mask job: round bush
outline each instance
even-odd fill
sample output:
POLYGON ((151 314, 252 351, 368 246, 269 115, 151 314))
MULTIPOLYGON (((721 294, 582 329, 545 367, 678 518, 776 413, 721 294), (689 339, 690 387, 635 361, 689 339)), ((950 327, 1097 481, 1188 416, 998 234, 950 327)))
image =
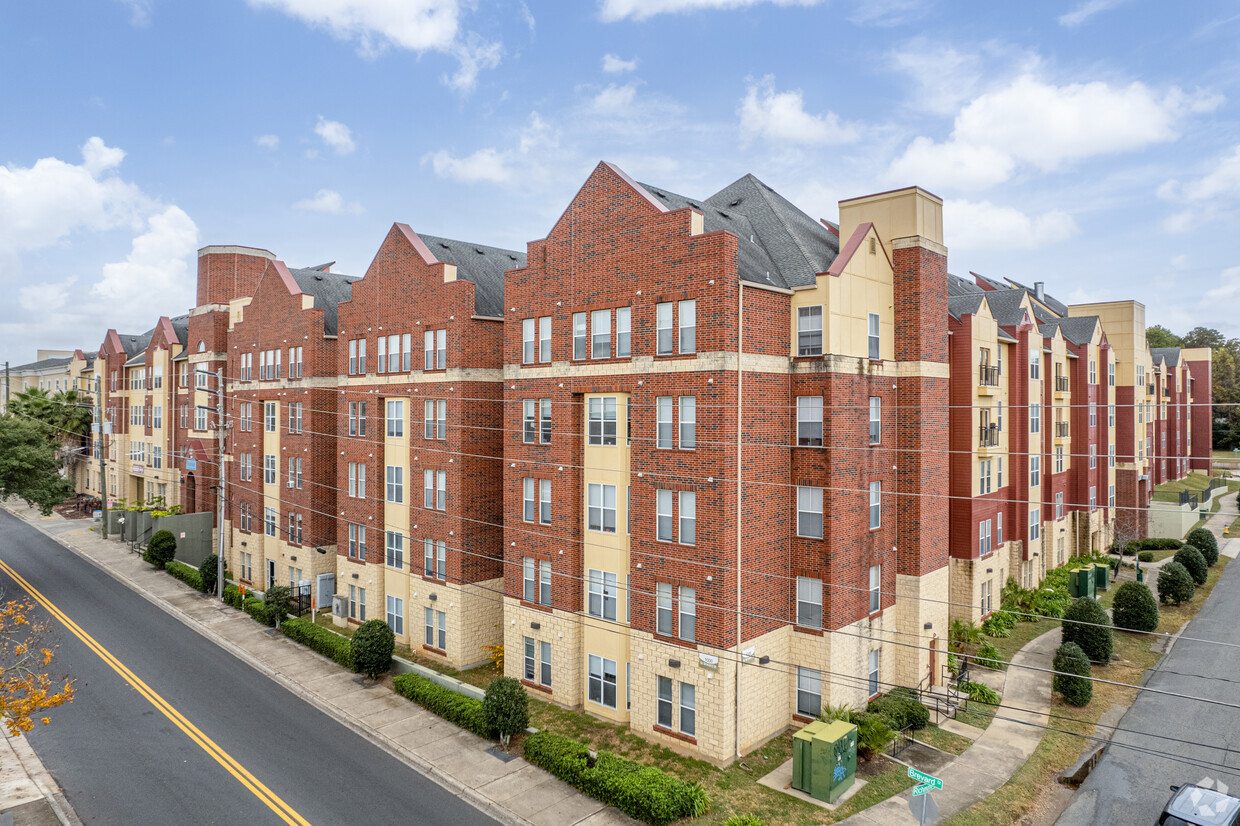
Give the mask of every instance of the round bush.
POLYGON ((1156 631, 1159 620, 1159 608, 1152 592, 1146 584, 1130 581, 1122 584, 1116 592, 1112 606, 1112 614, 1115 627, 1137 631, 1156 631))
POLYGON ((214 594, 217 588, 218 560, 218 556, 214 554, 209 554, 200 565, 198 569, 202 584, 203 593, 214 594))
POLYGON ((1140 551, 1137 556, 1139 562, 1149 563, 1154 561, 1154 551, 1140 551))
POLYGON ((1219 554, 1217 539, 1211 532, 1203 528, 1197 528, 1189 533, 1186 539, 1187 543, 1199 549, 1208 566, 1212 566, 1217 563, 1219 554))
POLYGON ((1195 586, 1192 578, 1187 569, 1180 563, 1173 561, 1164 564, 1160 572, 1157 583, 1157 589, 1160 602, 1177 604, 1190 601, 1195 593, 1195 586))
POLYGON ((1083 650, 1076 643, 1066 642, 1061 645, 1055 655, 1052 666, 1054 671, 1063 673, 1055 673, 1053 680, 1053 688, 1060 693, 1069 705, 1080 707, 1088 705, 1092 698, 1092 682, 1089 678, 1091 673, 1090 661, 1083 650))
POLYGON ((482 706, 483 714, 488 729, 498 735, 500 739, 506 746, 510 737, 525 730, 529 725, 528 696, 518 680, 508 677, 499 677, 491 682, 485 693, 482 706))
POLYGON ((1065 613, 1062 632, 1063 643, 1076 643, 1085 653, 1088 658, 1094 662, 1109 663, 1113 649, 1113 633, 1111 621, 1106 612, 1096 600, 1086 597, 1075 600, 1065 613))
POLYGON ((144 559, 159 569, 165 568, 166 564, 174 559, 176 548, 176 540, 173 534, 167 530, 160 530, 153 535, 149 541, 144 555, 144 559))
POLYGON ((366 676, 375 679, 390 669, 395 644, 393 631, 383 620, 373 619, 363 623, 351 638, 351 650, 355 669, 366 676))
POLYGON ((1175 552, 1173 559, 1187 570, 1197 586, 1205 585, 1208 574, 1208 567, 1202 552, 1196 547, 1192 545, 1185 545, 1175 552))
POLYGON ((288 615, 292 602, 291 592, 287 586, 276 585, 268 588, 265 594, 266 617, 268 626, 279 626, 288 615))

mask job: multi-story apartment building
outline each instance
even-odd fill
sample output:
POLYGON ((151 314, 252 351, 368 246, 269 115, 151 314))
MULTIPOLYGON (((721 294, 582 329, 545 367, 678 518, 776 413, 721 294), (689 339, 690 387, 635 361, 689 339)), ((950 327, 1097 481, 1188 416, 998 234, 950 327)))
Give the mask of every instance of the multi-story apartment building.
POLYGON ((68 351, 39 349, 35 361, 25 364, 6 366, 0 373, 0 413, 5 413, 10 395, 19 393, 27 389, 36 388, 52 393, 73 389, 83 392, 87 389, 82 379, 91 377, 94 355, 84 355, 82 350, 68 351))
POLYGON ((330 265, 294 270, 272 259, 248 300, 234 313, 228 335, 225 398, 227 417, 225 468, 228 480, 225 525, 229 569, 245 584, 262 590, 274 584, 313 584, 316 605, 330 604, 330 595, 335 593, 337 501, 336 481, 337 307, 349 298, 354 278, 330 272, 330 265))
POLYGON ((340 303, 337 356, 338 520, 335 530, 340 594, 349 594, 348 620, 387 619, 399 641, 457 668, 478 663, 487 656, 482 647, 502 641, 503 519, 502 499, 504 272, 525 264, 525 256, 513 251, 415 233, 407 225, 395 223, 363 278, 353 283, 351 299, 340 303))

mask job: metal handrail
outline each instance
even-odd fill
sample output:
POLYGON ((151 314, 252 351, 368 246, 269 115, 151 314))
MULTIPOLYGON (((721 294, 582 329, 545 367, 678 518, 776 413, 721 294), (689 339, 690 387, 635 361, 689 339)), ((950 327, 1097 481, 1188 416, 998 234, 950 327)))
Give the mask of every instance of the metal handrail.
POLYGON ((997 366, 993 366, 986 364, 979 364, 979 385, 984 386, 999 386, 999 371, 997 366))
POLYGON ((979 432, 979 447, 990 447, 998 445, 998 426, 993 424, 986 426, 981 426, 979 432))
POLYGON ((1065 392, 1069 390, 1069 377, 1060 375, 1056 375, 1055 378, 1055 390, 1058 392, 1065 392))

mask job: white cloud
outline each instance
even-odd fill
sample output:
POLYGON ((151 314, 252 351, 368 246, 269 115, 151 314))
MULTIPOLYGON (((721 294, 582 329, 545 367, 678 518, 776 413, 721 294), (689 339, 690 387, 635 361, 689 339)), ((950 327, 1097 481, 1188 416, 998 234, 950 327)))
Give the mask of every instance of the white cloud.
POLYGON ((621 86, 613 84, 605 88, 594 97, 591 105, 596 112, 603 115, 620 116, 630 111, 633 106, 636 90, 636 84, 631 83, 621 86))
POLYGON ((125 261, 103 265, 103 278, 91 288, 91 294, 107 302, 111 311, 128 316, 136 324, 151 324, 151 298, 157 296, 161 305, 177 308, 190 306, 193 299, 193 281, 189 274, 189 261, 198 246, 199 233, 195 224, 185 212, 176 206, 170 206, 149 217, 147 231, 133 239, 131 251, 125 261))
POLYGON ((1201 305, 1205 307, 1212 307, 1217 308, 1221 306, 1234 307, 1240 305, 1240 266, 1224 269, 1220 274, 1218 286, 1206 291, 1202 296, 1201 305))
POLYGON ((770 4, 780 6, 808 6, 817 4, 822 0, 600 0, 600 14, 603 21, 612 22, 628 19, 640 21, 664 13, 680 13, 697 11, 707 9, 731 9, 763 4, 770 4))
POLYGON ((150 24, 151 0, 119 0, 120 3, 130 10, 130 21, 131 25, 141 28, 150 24))
POLYGON ((1214 218, 1240 206, 1240 145, 1236 145, 1229 154, 1224 155, 1210 171, 1200 177, 1183 183, 1173 178, 1165 182, 1156 190, 1159 199, 1181 205, 1181 209, 1164 219, 1163 228, 1168 232, 1177 234, 1187 231, 1197 224, 1214 218))
MULTIPOLYGON (((474 87, 479 71, 497 66, 502 52, 501 44, 485 42, 475 33, 462 31, 460 23, 462 5, 473 6, 460 0, 248 0, 256 8, 271 8, 314 27, 325 30, 338 39, 355 44, 361 56, 374 59, 391 47, 418 52, 434 51, 450 55, 460 62, 459 70, 444 77, 445 84, 458 91, 471 91, 474 87)), ((523 3, 519 11, 532 33, 535 19, 523 3)))
POLYGON ((837 114, 829 112, 824 115, 814 115, 805 111, 801 90, 776 92, 773 77, 769 75, 757 82, 751 82, 739 109, 741 133, 747 137, 759 137, 775 142, 810 144, 837 144, 855 142, 860 135, 856 126, 841 122, 837 114))
POLYGON ((1223 102, 1220 96, 1204 93, 1187 94, 1175 87, 1160 95, 1138 81, 1122 87, 1102 82, 1078 83, 1058 87, 1025 74, 1002 88, 977 96, 957 114, 950 138, 941 144, 925 137, 916 138, 890 168, 888 177, 906 178, 912 175, 949 188, 984 188, 1007 180, 1022 164, 1043 172, 1053 172, 1072 162, 1100 155, 1119 153, 1176 140, 1186 115, 1210 111, 1223 102), (964 173, 958 181, 951 174, 964 168, 964 173))
POLYGON ((1052 210, 1032 217, 1013 207, 996 205, 988 201, 972 202, 965 200, 949 200, 944 203, 944 240, 950 249, 968 250, 1041 248, 1067 239, 1077 234, 1078 228, 1072 217, 1061 210, 1052 210))
POLYGON ((617 56, 609 53, 602 58, 602 72, 613 74, 630 72, 636 70, 639 61, 635 58, 631 60, 624 60, 617 56))
POLYGON ((462 158, 456 158, 445 150, 440 150, 432 154, 430 158, 435 173, 441 177, 468 183, 485 182, 502 183, 508 180, 511 175, 505 154, 493 148, 484 148, 462 158))
POLYGON ((926 9, 927 3, 923 0, 858 0, 852 13, 848 15, 848 21, 858 25, 891 26, 900 25, 922 15, 926 9))
POLYGON ((456 156, 446 150, 440 150, 422 157, 422 163, 430 163, 437 176, 466 183, 507 183, 515 179, 521 171, 523 180, 531 174, 542 174, 543 169, 539 150, 554 149, 558 144, 558 133, 536 112, 532 112, 529 119, 520 132, 514 148, 503 150, 492 147, 483 148, 463 157, 456 156))
POLYGON ((352 137, 351 130, 344 124, 337 121, 327 120, 320 115, 313 131, 322 139, 324 143, 338 154, 343 155, 351 153, 355 150, 356 145, 352 137))
POLYGON ((1122 4, 1128 0, 1086 0, 1075 9, 1060 16, 1057 20, 1061 26, 1072 28, 1080 25, 1093 16, 1101 12, 1107 11, 1122 4))
POLYGON ((278 148, 280 141, 279 136, 272 134, 267 134, 254 137, 254 143, 261 147, 272 150, 278 148))
POLYGON ((22 287, 18 293, 18 304, 24 310, 31 313, 53 313, 60 312, 68 303, 71 294, 71 289, 76 282, 76 278, 71 277, 63 281, 39 284, 22 287))
POLYGON ((295 210, 335 215, 343 214, 347 212, 351 214, 359 214, 364 211, 360 204, 356 202, 346 204, 343 198, 338 192, 328 189, 319 189, 313 197, 295 202, 291 207, 295 210))

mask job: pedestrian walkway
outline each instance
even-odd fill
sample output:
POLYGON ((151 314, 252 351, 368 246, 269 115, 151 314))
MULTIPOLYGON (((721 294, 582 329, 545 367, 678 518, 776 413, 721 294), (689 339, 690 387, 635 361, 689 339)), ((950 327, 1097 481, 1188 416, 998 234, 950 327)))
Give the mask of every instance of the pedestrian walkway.
POLYGON ((35 753, 26 737, 12 737, 6 729, 0 743, 0 824, 9 823, 19 826, 81 826, 81 822, 62 792, 35 753))
POLYGON ((604 826, 635 823, 622 813, 588 797, 518 757, 505 760, 493 753, 495 744, 466 732, 379 684, 369 684, 313 651, 265 629, 245 614, 197 592, 146 563, 125 544, 102 539, 89 520, 42 519, 34 510, 9 503, 4 507, 125 584, 141 596, 326 713, 502 823, 541 826, 604 826))
MULTIPOLYGON (((1012 657, 1002 702, 993 721, 969 748, 936 774, 943 782, 943 789, 932 793, 942 819, 946 819, 993 794, 1027 761, 1040 741, 1051 698, 1051 675, 1046 672, 1029 670, 1018 666, 1035 666, 1049 669, 1056 649, 1061 642, 1061 629, 1056 627, 1031 641, 1012 657)), ((887 826, 919 823, 909 809, 910 790, 867 809, 843 821, 847 826, 887 826)))

